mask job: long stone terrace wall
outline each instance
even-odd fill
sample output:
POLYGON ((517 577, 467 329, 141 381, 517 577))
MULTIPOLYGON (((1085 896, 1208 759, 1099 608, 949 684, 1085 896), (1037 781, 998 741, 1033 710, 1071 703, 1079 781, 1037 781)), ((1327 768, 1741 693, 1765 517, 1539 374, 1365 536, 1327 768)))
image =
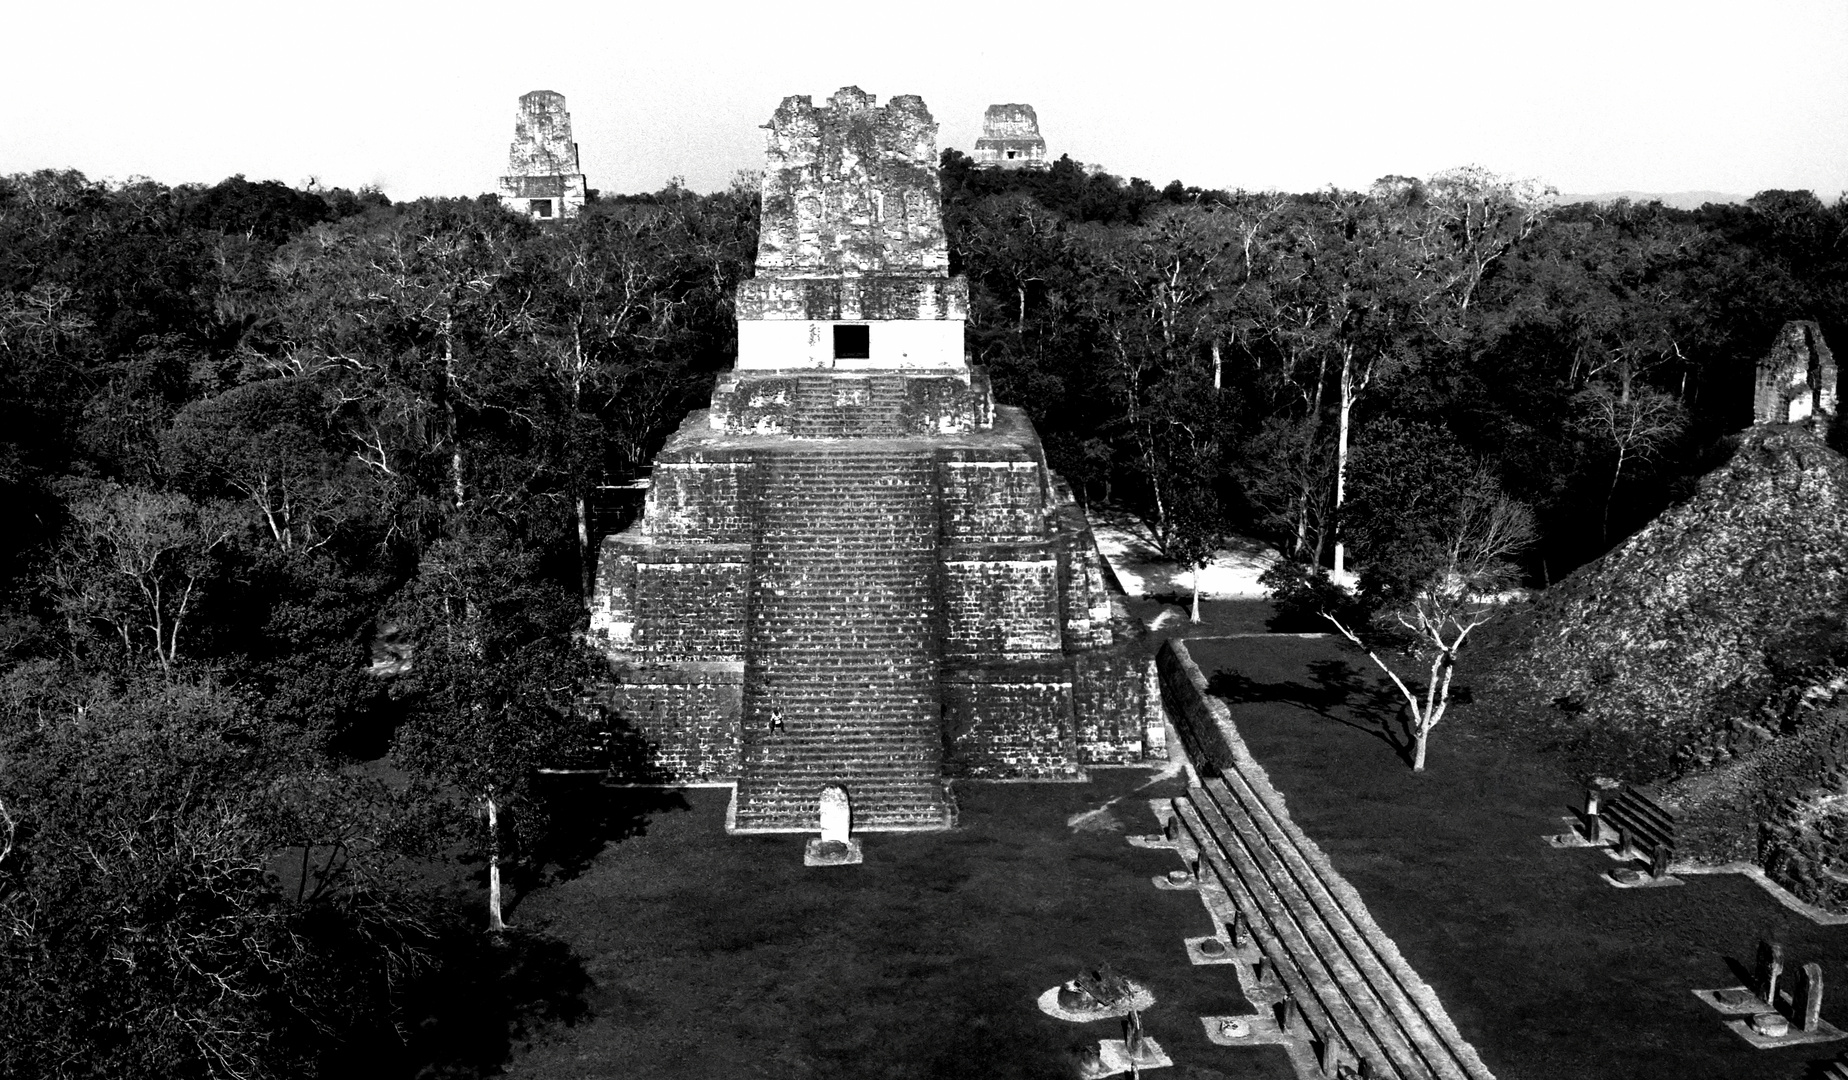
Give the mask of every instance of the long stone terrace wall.
POLYGON ((1230 713, 1225 704, 1208 693, 1207 680, 1181 640, 1169 639, 1156 652, 1156 661, 1163 703, 1172 717, 1188 757, 1202 775, 1219 775, 1233 764, 1233 751, 1225 739, 1221 726, 1230 724, 1230 713))

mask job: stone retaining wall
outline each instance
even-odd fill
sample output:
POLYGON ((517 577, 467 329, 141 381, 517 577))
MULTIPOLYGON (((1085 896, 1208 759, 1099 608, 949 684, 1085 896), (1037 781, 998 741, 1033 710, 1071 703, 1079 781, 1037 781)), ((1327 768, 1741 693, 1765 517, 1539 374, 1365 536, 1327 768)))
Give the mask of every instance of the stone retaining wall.
POLYGON ((1162 644, 1155 657, 1163 701, 1182 741, 1185 752, 1201 775, 1218 775, 1231 766, 1234 759, 1221 725, 1230 725, 1230 712, 1225 704, 1208 693, 1206 678, 1192 658, 1184 642, 1178 639, 1169 639, 1162 644))

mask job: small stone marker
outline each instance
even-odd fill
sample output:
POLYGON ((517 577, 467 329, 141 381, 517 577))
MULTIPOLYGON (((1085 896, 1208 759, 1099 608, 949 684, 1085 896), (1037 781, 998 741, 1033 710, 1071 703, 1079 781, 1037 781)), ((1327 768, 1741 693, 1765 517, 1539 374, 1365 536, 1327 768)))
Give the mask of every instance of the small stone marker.
POLYGON ((1777 984, 1783 970, 1784 957, 1782 944, 1761 938, 1758 949, 1755 971, 1755 984, 1753 988, 1767 1005, 1775 1009, 1777 984))
POLYGON ((1773 1012, 1767 1012, 1754 1015, 1751 1020, 1751 1027, 1758 1034, 1773 1038, 1779 1038, 1788 1034, 1790 1025, 1787 1019, 1779 1013, 1773 1012))
POLYGON ((1170 841, 1178 840, 1180 833, 1180 822, 1178 813, 1168 816, 1164 830, 1164 835, 1170 841))
POLYGON ((1805 1032, 1818 1031, 1823 993, 1823 979, 1821 965, 1811 962, 1803 965, 1797 984, 1797 992, 1793 1007, 1794 1018, 1805 1032))
POLYGON ((1234 914, 1229 927, 1229 936, 1234 949, 1244 949, 1249 944, 1249 929, 1243 910, 1235 910, 1234 914))
POLYGON ((1325 1077, 1333 1078, 1338 1077, 1342 1060, 1342 1055, 1336 1039, 1329 1035, 1323 1035, 1318 1037, 1318 1063, 1325 1077))
POLYGON ((818 802, 821 836, 809 839, 805 852, 805 866, 827 866, 860 864, 864 859, 859 841, 850 836, 851 804, 847 790, 839 785, 828 785, 822 789, 818 802))
POLYGON ((1599 843, 1602 838, 1602 826, 1595 793, 1588 800, 1588 807, 1584 815, 1584 829, 1583 834, 1586 841, 1593 844, 1599 843))
POLYGON ((1301 1018, 1301 1011, 1294 998, 1286 995, 1277 1003, 1277 1025, 1279 1030, 1286 1034, 1293 1034, 1301 1018))
POLYGON ((1652 849, 1650 875, 1658 879, 1668 876, 1669 857, 1670 853, 1669 849, 1666 845, 1658 844, 1652 849))

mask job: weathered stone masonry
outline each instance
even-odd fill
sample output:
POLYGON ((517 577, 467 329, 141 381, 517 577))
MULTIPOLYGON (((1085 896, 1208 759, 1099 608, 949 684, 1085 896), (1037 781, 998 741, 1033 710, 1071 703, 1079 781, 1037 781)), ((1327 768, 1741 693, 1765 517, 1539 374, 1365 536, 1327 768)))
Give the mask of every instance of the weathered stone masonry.
POLYGON ((978 167, 1010 170, 1017 169, 1049 169, 1045 139, 1040 135, 1035 109, 1029 105, 1017 103, 989 105, 985 111, 983 133, 975 142, 973 159, 978 167))
POLYGON ((508 174, 500 178, 499 194, 505 206, 538 219, 571 218, 579 213, 587 198, 586 176, 580 170, 578 147, 572 136, 571 120, 562 94, 541 90, 521 96, 514 141, 510 146, 508 174))
POLYGON ((935 173, 935 125, 919 99, 900 96, 884 107, 850 87, 819 109, 802 97, 786 99, 771 122, 758 277, 739 289, 740 351, 736 368, 718 379, 710 409, 692 414, 659 455, 642 521, 602 543, 592 627, 616 669, 609 701, 647 744, 638 779, 737 783, 732 826, 741 831, 813 829, 821 787, 839 782, 853 795, 856 828, 935 828, 953 822, 945 776, 1077 779, 1088 765, 1133 763, 1144 756, 1146 703, 1141 631, 1110 590, 1088 526, 1020 410, 994 405, 986 380, 961 354, 966 284, 948 276, 935 173))
POLYGON ((1788 321, 1782 328, 1770 351, 1757 365, 1754 388, 1754 424, 1810 422, 1825 427, 1837 412, 1837 368, 1830 349, 1823 340, 1818 324, 1812 321, 1788 321))

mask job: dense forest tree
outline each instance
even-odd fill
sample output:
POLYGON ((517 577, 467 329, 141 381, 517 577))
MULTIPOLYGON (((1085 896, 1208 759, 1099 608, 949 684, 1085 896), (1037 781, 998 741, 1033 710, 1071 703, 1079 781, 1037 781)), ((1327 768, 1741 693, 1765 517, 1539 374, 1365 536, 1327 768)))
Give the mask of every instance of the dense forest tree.
MULTIPOLYGON (((539 225, 484 199, 391 203, 379 194, 231 178, 210 187, 95 182, 71 171, 0 177, 0 530, 0 985, 0 1027, 39 1034, 0 1047, 0 1073, 24 1075, 315 1075, 408 1053, 407 997, 487 962, 466 943, 497 880, 542 859, 550 816, 536 766, 596 760, 618 719, 588 715, 579 703, 590 668, 576 645, 608 489, 636 477, 735 350, 730 297, 755 253, 755 177, 708 196, 683 188, 593 201, 576 220, 539 225)), ((1554 206, 1541 190, 1477 169, 1383 180, 1365 192, 1249 193, 1123 179, 1063 158, 1044 171, 991 172, 946 149, 940 174, 954 270, 971 280, 968 345, 1004 400, 1028 410, 1052 462, 1085 501, 1137 515, 1174 558, 1195 567, 1233 531, 1273 543, 1293 576, 1366 645, 1395 626, 1429 671, 1401 681, 1415 749, 1443 715, 1448 674, 1489 590, 1517 576, 1542 586, 1615 543, 1685 490, 1744 419, 1751 367, 1783 320, 1806 317, 1848 342, 1848 206, 1784 190, 1687 213, 1652 204, 1554 206), (1357 590, 1315 593, 1331 570, 1359 568, 1357 590)))

